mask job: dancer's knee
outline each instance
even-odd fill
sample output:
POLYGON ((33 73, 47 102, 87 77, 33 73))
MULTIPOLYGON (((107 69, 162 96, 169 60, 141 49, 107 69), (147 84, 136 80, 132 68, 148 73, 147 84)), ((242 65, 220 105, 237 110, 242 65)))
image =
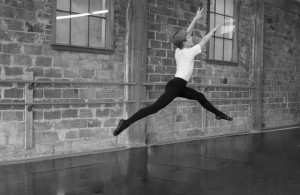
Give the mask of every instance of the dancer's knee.
POLYGON ((206 98, 203 93, 199 92, 198 93, 197 95, 199 100, 206 100, 206 98))
POLYGON ((156 113, 161 109, 157 106, 153 105, 151 106, 150 106, 146 108, 143 109, 143 110, 146 114, 147 115, 151 115, 156 113))

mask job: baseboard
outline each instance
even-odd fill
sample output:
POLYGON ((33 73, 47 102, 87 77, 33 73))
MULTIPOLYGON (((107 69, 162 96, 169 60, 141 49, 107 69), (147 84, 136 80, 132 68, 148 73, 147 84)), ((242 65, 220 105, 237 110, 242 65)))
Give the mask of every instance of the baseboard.
POLYGON ((121 151, 127 149, 129 149, 125 147, 120 147, 116 148, 101 150, 97 150, 86 152, 75 153, 58 155, 54 156, 35 157, 34 158, 26 159, 19 159, 10 161, 0 162, 0 166, 10 165, 28 163, 33 162, 37 162, 49 160, 53 160, 63 158, 67 158, 80 156, 96 154, 104 153, 108 152, 121 151))
POLYGON ((231 134, 227 134, 211 136, 201 137, 189 139, 181 140, 177 140, 168 142, 151 144, 143 145, 145 144, 140 144, 136 145, 136 144, 130 146, 129 148, 125 147, 116 148, 104 150, 99 150, 81 153, 75 153, 62 155, 52 156, 40 157, 27 159, 17 160, 12 161, 0 162, 0 166, 18 164, 33 162, 36 162, 48 160, 52 160, 62 158, 67 158, 79 156, 89 155, 109 152, 120 151, 128 149, 138 148, 155 146, 160 145, 166 145, 179 143, 195 141, 207 139, 211 139, 225 137, 235 136, 250 135, 260 133, 267 133, 277 131, 289 130, 294 129, 300 128, 300 124, 295 126, 290 126, 274 128, 268 128, 264 129, 261 131, 255 131, 253 130, 249 132, 231 134))

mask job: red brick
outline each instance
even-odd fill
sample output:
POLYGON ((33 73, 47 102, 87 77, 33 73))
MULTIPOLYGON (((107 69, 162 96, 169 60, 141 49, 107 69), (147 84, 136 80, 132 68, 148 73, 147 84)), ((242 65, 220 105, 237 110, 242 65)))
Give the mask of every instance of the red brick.
POLYGON ((102 122, 100 120, 96 119, 89 119, 88 122, 88 127, 101 127, 102 122))
POLYGON ((62 98, 78 98, 78 89, 63 89, 62 92, 62 98))
POLYGON ((79 138, 90 138, 95 137, 95 131, 94 131, 90 129, 82 129, 84 130, 79 130, 79 138))
POLYGON ((104 127, 112 127, 116 126, 116 119, 115 118, 111 118, 107 120, 104 122, 104 127))
POLYGON ((57 130, 66 129, 70 129, 72 128, 71 123, 71 121, 69 120, 61 120, 59 121, 55 123, 54 122, 54 126, 53 128, 57 130))
POLYGON ((3 111, 2 114, 2 120, 5 121, 23 121, 24 119, 24 112, 20 111, 3 111))
POLYGON ((63 110, 62 113, 62 118, 77 118, 78 116, 78 110, 76 109, 70 109, 66 110, 63 110))
POLYGON ((155 71, 153 71, 157 74, 161 74, 165 73, 165 67, 163 66, 155 66, 155 71))
POLYGON ((45 77, 56 78, 62 78, 62 76, 61 69, 55 69, 51 68, 47 70, 45 70, 45 77))
POLYGON ((11 89, 5 89, 4 92, 4 98, 23 98, 23 89, 13 88, 11 89))
POLYGON ((36 66, 48 67, 52 67, 52 58, 50 57, 37 57, 36 60, 36 66))
POLYGON ((11 55, 9 54, 0 54, 0 64, 3 65, 10 65, 12 60, 11 59, 11 55))
POLYGON ((161 48, 161 42, 160 41, 150 40, 150 47, 153 48, 161 48))
POLYGON ((25 54, 37 55, 41 55, 42 53, 42 46, 36 45, 29 45, 25 44, 24 51, 25 54))
POLYGON ((32 60, 30 56, 26 55, 14 55, 13 58, 13 64, 16 65, 32 66, 32 60))
POLYGON ((13 32, 12 37, 14 39, 19 43, 34 43, 36 36, 34 33, 18 32, 13 32))
POLYGON ((46 89, 48 88, 44 89, 44 98, 60 98, 62 97, 62 93, 61 89, 46 89))
POLYGON ((17 43, 5 43, 7 44, 3 44, 3 53, 8 53, 17 54, 21 54, 21 45, 17 43))
POLYGON ((53 99, 53 103, 60 103, 56 105, 53 105, 53 108, 70 108, 70 105, 67 104, 70 103, 70 100, 66 99, 53 99))
POLYGON ((8 19, 4 19, 5 24, 8 26, 8 30, 24 31, 24 23, 25 22, 16 20, 8 19))
POLYGON ((172 44, 168 42, 162 42, 162 48, 165 49, 172 49, 172 44))
POLYGON ((115 110, 111 110, 111 115, 109 116, 114 117, 122 117, 123 111, 123 109, 117 109, 115 110))
POLYGON ((44 69, 40 67, 28 67, 27 70, 27 72, 33 72, 34 77, 44 77, 45 76, 44 69))
POLYGON ((105 109, 103 110, 97 109, 96 112, 96 117, 108 117, 110 112, 109 113, 109 109, 105 109))
POLYGON ((157 82, 161 81, 161 76, 159 75, 149 75, 148 83, 149 82, 157 82))
POLYGON ((153 39, 151 40, 155 39, 155 32, 148 31, 147 36, 147 38, 148 40, 153 39))
POLYGON ((11 34, 10 32, 6 30, 1 30, 0 28, 0 36, 1 40, 6 41, 11 41, 10 33, 11 34))
POLYGON ((149 30, 154 31, 161 31, 161 24, 151 23, 148 24, 149 30))
POLYGON ((93 117, 93 113, 92 113, 91 109, 80 109, 79 112, 79 118, 89 118, 93 117))
POLYGON ((65 69, 64 72, 64 78, 78 78, 79 76, 79 72, 80 71, 71 69, 69 70, 70 69, 65 69))
POLYGON ((66 139, 77 139, 78 137, 78 131, 68 131, 66 134, 66 139))
POLYGON ((87 127, 87 120, 85 119, 75 119, 70 121, 72 122, 70 124, 72 128, 83 128, 87 127))
POLYGON ((168 39, 168 38, 167 34, 163 33, 156 32, 156 40, 163 41, 167 41, 168 39))
POLYGON ((177 27, 178 23, 178 19, 174 18, 168 18, 168 24, 172 25, 176 25, 177 27))
POLYGON ((48 121, 36 121, 35 123, 34 121, 33 127, 34 125, 34 130, 35 132, 40 131, 47 131, 52 130, 53 126, 52 122, 48 121))
POLYGON ((80 76, 83 78, 91 78, 95 75, 95 71, 93 70, 80 70, 80 76))
POLYGON ((158 57, 166 57, 166 50, 155 50, 155 56, 158 57))
POLYGON ((34 110, 33 113, 33 120, 38 121, 39 120, 43 120, 44 118, 43 119, 44 114, 43 116, 43 111, 41 110, 34 110))
POLYGON ((61 116, 62 114, 60 110, 59 111, 55 110, 54 111, 50 110, 52 111, 45 111, 44 114, 44 119, 46 120, 59 119, 63 118, 61 116))
POLYGON ((42 143, 49 143, 58 142, 59 140, 58 133, 56 132, 39 132, 34 134, 34 139, 37 141, 35 142, 42 143))

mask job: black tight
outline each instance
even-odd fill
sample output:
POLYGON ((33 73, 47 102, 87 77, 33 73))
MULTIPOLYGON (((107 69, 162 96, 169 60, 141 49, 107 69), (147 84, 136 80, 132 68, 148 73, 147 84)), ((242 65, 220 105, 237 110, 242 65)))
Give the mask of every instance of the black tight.
POLYGON ((207 100, 203 94, 191 88, 187 87, 186 86, 187 82, 183 79, 174 77, 176 78, 170 80, 167 84, 165 88, 165 92, 152 104, 147 107, 143 108, 138 111, 128 119, 124 121, 122 130, 123 129, 125 129, 132 124, 137 121, 149 115, 153 114, 157 112, 168 105, 170 103, 177 97, 187 98, 188 99, 193 100, 197 100, 204 108, 218 116, 222 114, 222 112, 217 109, 207 100))

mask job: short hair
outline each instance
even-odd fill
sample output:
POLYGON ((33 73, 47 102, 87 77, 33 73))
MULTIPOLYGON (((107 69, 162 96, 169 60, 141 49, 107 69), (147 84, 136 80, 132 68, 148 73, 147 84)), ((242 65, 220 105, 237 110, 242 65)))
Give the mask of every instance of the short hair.
POLYGON ((186 37, 187 33, 186 30, 179 30, 181 31, 176 31, 178 32, 174 33, 173 38, 173 43, 177 48, 182 49, 184 45, 182 44, 186 41, 186 37))

